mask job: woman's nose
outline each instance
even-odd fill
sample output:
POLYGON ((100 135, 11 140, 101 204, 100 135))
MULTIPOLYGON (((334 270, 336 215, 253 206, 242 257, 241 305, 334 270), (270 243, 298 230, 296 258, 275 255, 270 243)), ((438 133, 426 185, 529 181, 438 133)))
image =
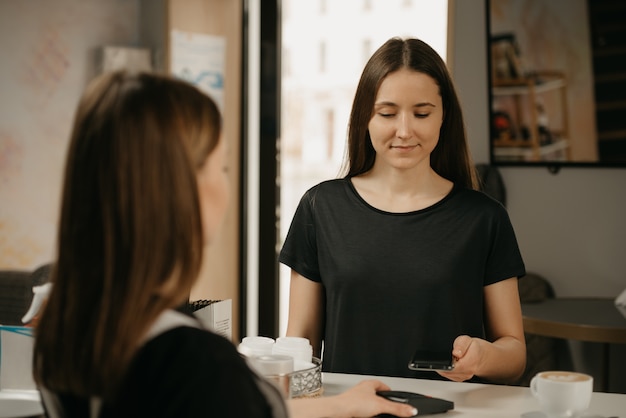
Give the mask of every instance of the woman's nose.
POLYGON ((397 138, 406 138, 410 137, 411 133, 411 118, 406 115, 400 115, 397 120, 396 132, 397 138))

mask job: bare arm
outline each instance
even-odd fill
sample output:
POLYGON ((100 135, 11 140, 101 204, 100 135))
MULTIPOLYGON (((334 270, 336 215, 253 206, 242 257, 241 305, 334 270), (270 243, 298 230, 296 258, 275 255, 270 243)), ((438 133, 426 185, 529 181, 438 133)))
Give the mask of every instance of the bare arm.
POLYGON ((409 405, 390 401, 376 395, 376 391, 383 390, 389 390, 388 386, 377 380, 365 380, 350 389, 338 395, 318 398, 291 399, 287 401, 290 416, 294 418, 316 418, 320 417, 337 418, 362 417, 370 417, 385 413, 400 417, 408 417, 416 415, 418 411, 409 405))
POLYGON ((525 368, 526 356, 526 350, 520 303, 518 291, 517 278, 511 278, 485 287, 484 291, 486 340, 471 337, 464 335, 456 338, 453 348, 453 355, 456 359, 454 371, 448 372, 439 373, 452 380, 461 381, 469 379, 475 375, 495 382, 506 383, 513 383, 521 376, 525 368))
POLYGON ((286 336, 308 337, 313 349, 313 355, 319 358, 321 354, 323 321, 325 308, 324 303, 324 292, 323 285, 308 279, 293 270, 292 269, 291 274, 288 322, 286 336))

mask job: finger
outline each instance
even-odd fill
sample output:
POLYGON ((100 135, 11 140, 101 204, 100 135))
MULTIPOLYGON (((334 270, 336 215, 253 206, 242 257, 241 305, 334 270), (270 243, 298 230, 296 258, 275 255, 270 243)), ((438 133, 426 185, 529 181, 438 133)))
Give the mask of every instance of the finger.
POLYGON ((463 357, 468 350, 472 342, 472 338, 466 335, 461 335, 454 340, 453 347, 453 356, 459 359, 463 357))
POLYGON ((376 391, 390 390, 390 387, 384 383, 378 380, 374 379, 369 379, 371 380, 366 380, 367 384, 371 385, 376 391))
POLYGON ((437 373, 441 374, 440 375, 450 380, 460 382, 465 381, 473 377, 473 374, 465 372, 457 372, 453 371, 447 372, 442 371, 437 373))
POLYGON ((384 408, 381 413, 391 414, 400 417, 411 417, 417 415, 418 411, 416 408, 411 405, 401 403, 382 399, 384 400, 384 408))

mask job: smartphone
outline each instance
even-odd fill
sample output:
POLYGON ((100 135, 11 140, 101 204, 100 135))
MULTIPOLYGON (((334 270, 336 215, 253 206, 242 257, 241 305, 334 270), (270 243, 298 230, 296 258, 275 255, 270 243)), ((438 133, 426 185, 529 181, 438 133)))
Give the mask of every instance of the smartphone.
MULTIPOLYGON (((376 391, 377 395, 381 396, 389 400, 396 402, 409 404, 415 407, 418 411, 419 416, 423 415, 436 414, 445 412, 454 409, 454 402, 439 398, 429 396, 418 393, 401 391, 376 391)), ((394 415, 382 414, 376 417, 395 417, 394 415)))
POLYGON ((413 355, 407 367, 412 370, 441 371, 451 371, 454 367, 451 351, 447 350, 444 351, 424 350, 417 349, 413 355))

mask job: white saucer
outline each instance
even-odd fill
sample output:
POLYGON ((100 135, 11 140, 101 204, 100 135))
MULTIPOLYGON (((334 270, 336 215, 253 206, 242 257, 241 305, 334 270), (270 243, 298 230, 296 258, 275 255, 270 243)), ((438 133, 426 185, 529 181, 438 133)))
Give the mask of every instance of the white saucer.
MULTIPOLYGON (((540 411, 529 411, 531 412, 527 412, 520 415, 521 418, 548 418, 548 416, 544 413, 540 411)), ((593 415, 585 414, 580 417, 581 418, 606 418, 606 417, 599 415, 593 415)))
POLYGON ((13 390, 8 389, 4 390, 0 390, 0 418, 11 417, 25 417, 44 414, 44 412, 39 392, 36 390, 13 390))

